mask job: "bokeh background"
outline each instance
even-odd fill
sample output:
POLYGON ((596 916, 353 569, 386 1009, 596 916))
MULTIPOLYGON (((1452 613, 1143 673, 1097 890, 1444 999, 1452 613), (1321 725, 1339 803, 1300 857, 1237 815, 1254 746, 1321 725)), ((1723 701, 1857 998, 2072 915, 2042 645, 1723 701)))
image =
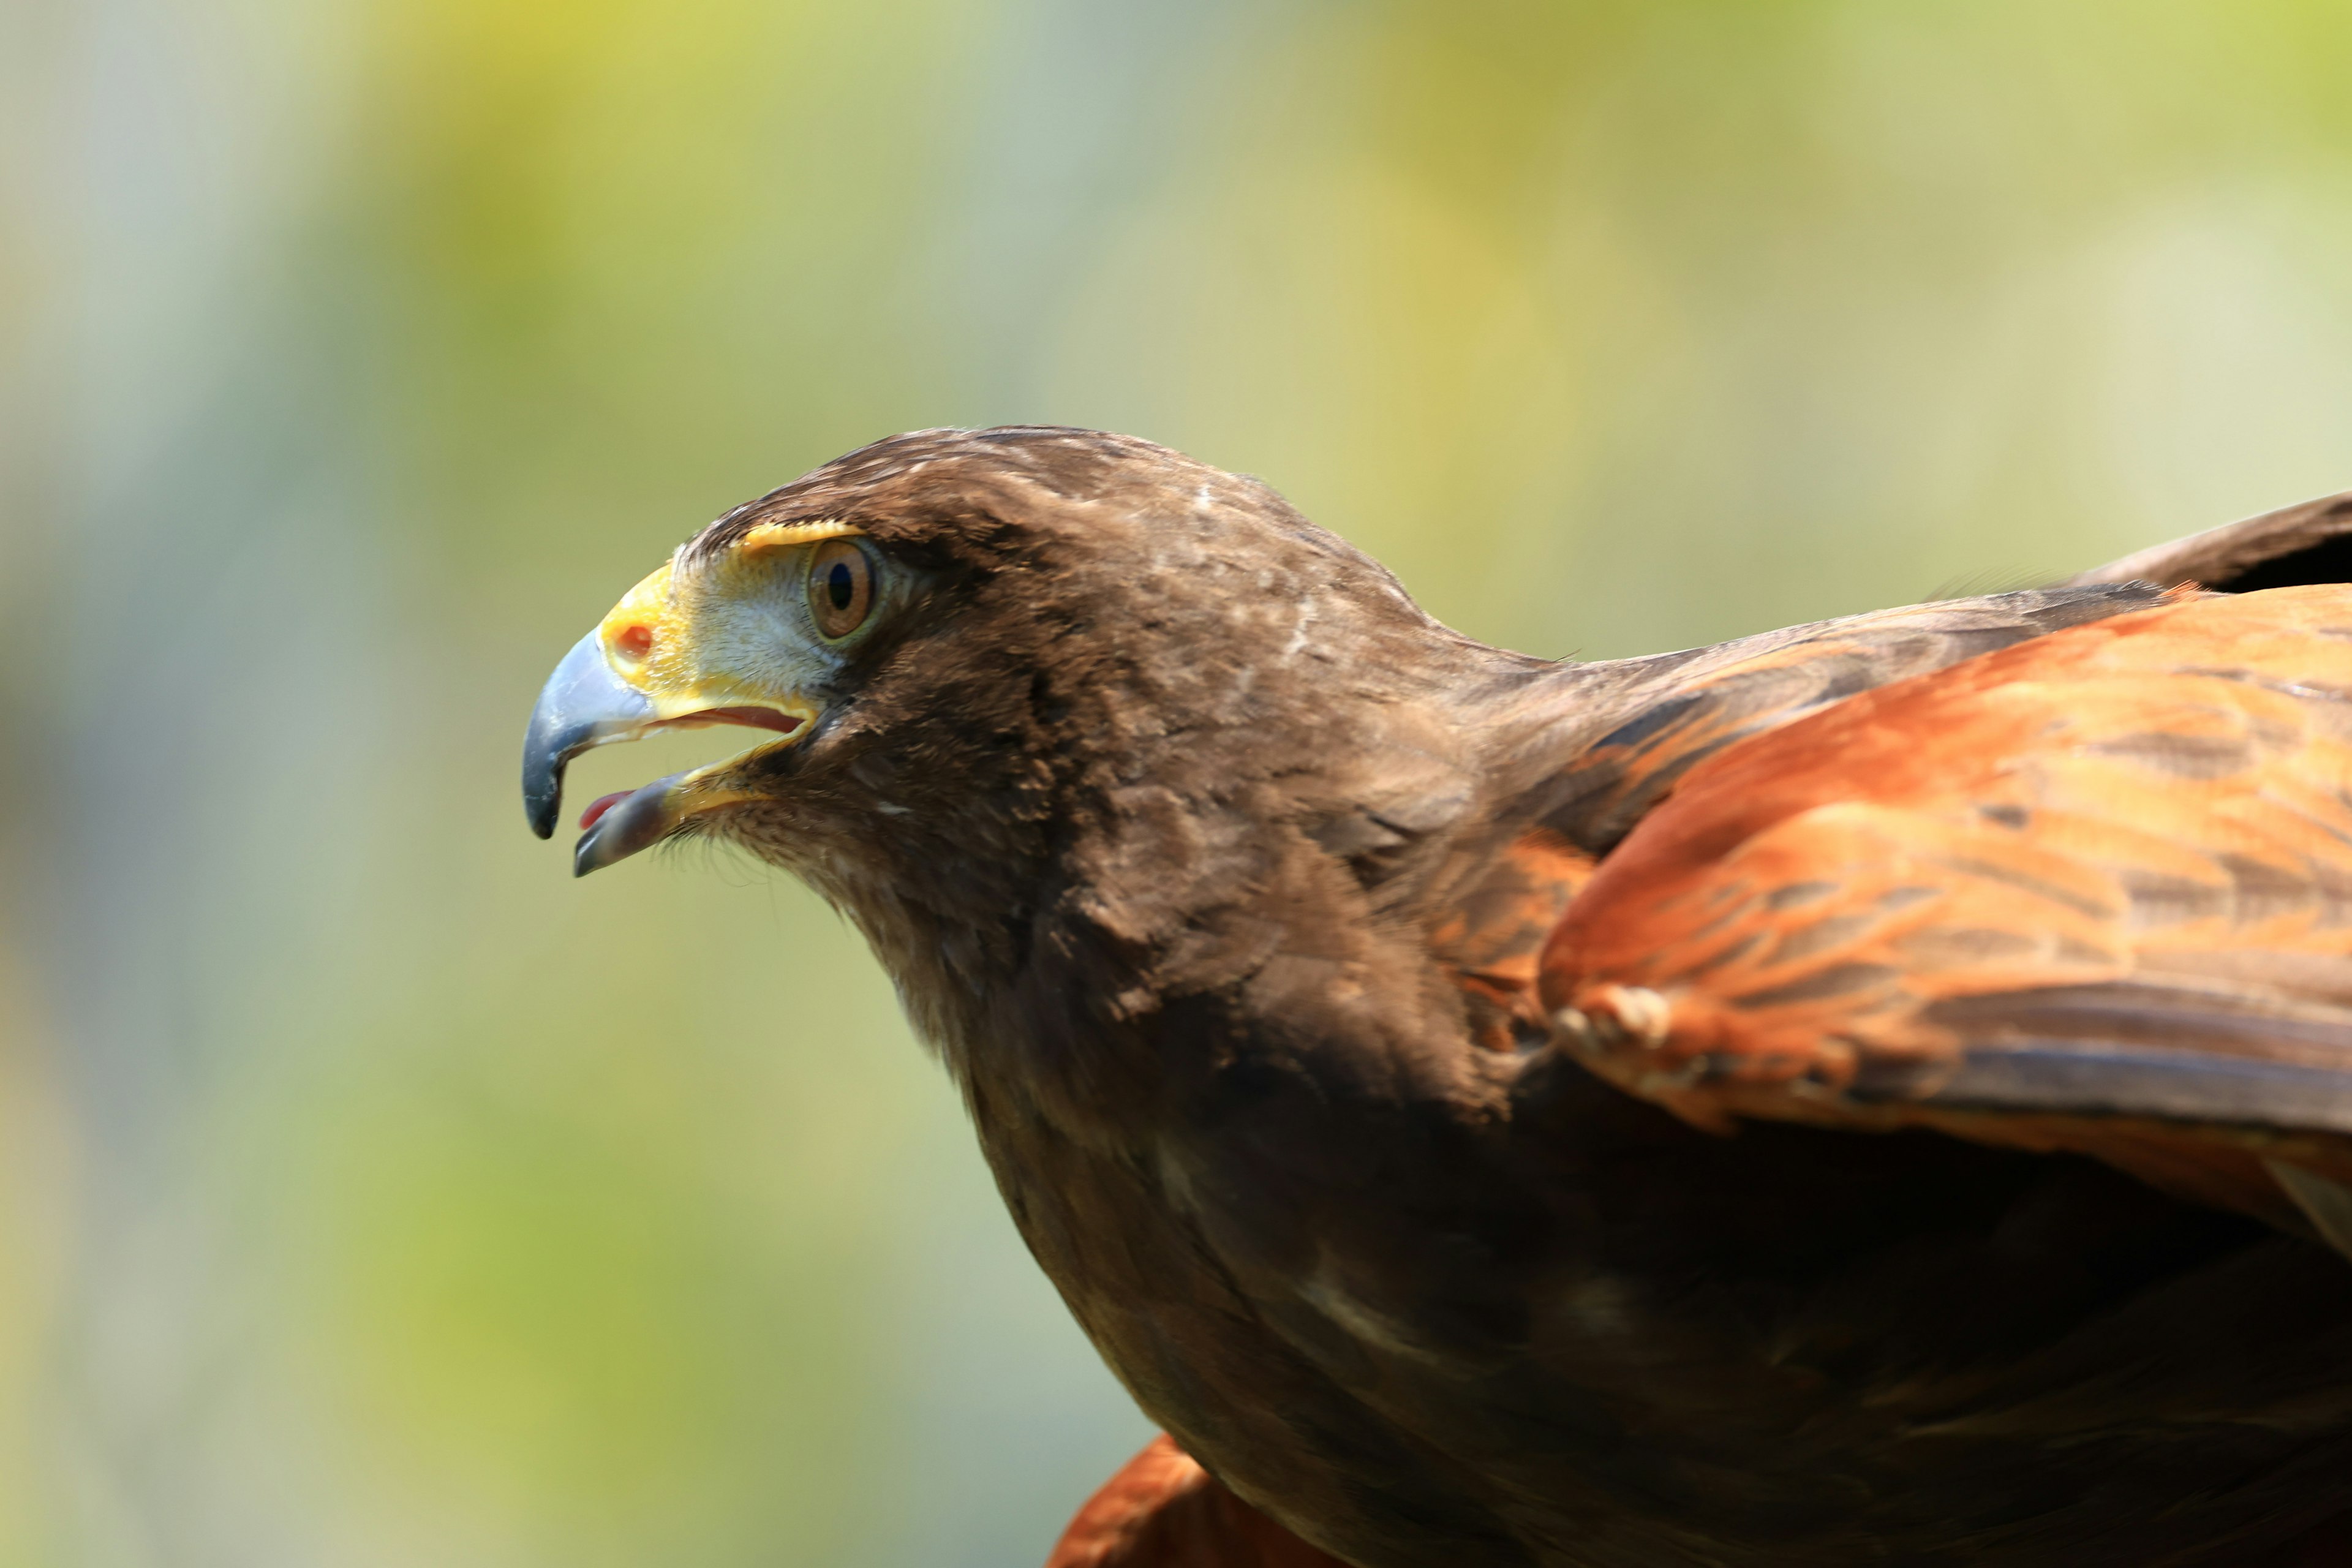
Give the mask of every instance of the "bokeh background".
MULTIPOLYGON (((1147 1432, 1020 1251, 945 1086, 856 939, 797 886, 711 852, 646 858, 580 884, 522 826, 514 773, 522 720, 551 662, 673 543, 725 507, 865 439, 907 426, 1042 419, 1126 428, 1269 479, 1472 633, 1548 654, 1627 655, 1965 588, 2024 583, 2352 480, 2352 18, 2328 0, 0 0, 0 1568, 1031 1565, 1076 1500, 1147 1432)), ((678 765, 635 748, 589 758, 579 798, 678 765)))

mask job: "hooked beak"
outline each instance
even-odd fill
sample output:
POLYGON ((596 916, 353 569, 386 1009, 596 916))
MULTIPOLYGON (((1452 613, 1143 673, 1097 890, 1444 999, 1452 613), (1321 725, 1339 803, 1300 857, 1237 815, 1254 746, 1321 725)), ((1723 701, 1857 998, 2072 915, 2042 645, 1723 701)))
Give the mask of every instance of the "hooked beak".
POLYGON ((543 840, 551 837, 561 805, 563 775, 571 758, 597 744, 641 736, 656 718, 652 701, 615 675, 604 656, 598 632, 591 632, 570 650, 548 679, 530 719, 524 747, 522 782, 525 808, 531 831, 543 840))
MULTIPOLYGON (((537 837, 551 837, 560 808, 565 767, 575 755, 596 745, 638 739, 658 729, 736 723, 795 737, 815 716, 813 710, 717 699, 704 703, 687 692, 666 698, 650 697, 622 679, 605 656, 601 628, 583 638, 562 660, 543 689, 527 730, 522 765, 522 789, 528 822, 537 837)), ((645 849, 667 837, 693 816, 754 797, 732 783, 737 758, 663 778, 635 790, 598 799, 583 816, 574 855, 574 874, 583 876, 645 849)))

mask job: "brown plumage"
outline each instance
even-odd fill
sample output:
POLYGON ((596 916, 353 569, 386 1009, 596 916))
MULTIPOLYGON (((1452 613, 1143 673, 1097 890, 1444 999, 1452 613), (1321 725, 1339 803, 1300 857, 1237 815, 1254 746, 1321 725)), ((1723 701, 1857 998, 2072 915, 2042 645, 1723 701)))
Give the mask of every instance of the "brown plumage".
MULTIPOLYGON (((2352 589, 2326 586, 2234 597, 2177 586, 2334 576, 2352 515, 2332 502, 2205 537, 2062 587, 1897 609, 1646 660, 1560 665, 1486 647, 1433 624, 1381 567, 1303 520, 1269 489, 1139 441, 1076 430, 929 431, 875 444, 720 519, 670 569, 698 585, 749 551, 845 531, 874 554, 876 625, 794 676, 790 738, 615 812, 590 868, 664 831, 717 835, 802 875, 858 923, 959 1082, 1021 1233, 1113 1369, 1183 1450, 1147 1450, 1073 1525, 1055 1568, 1355 1564, 2315 1563, 2352 1560, 2352 1266, 2322 1241, 2352 1237, 2352 589)), ((542 712, 529 768, 542 820, 570 730, 542 712)), ((730 667, 703 708, 734 712, 749 679, 730 667)))

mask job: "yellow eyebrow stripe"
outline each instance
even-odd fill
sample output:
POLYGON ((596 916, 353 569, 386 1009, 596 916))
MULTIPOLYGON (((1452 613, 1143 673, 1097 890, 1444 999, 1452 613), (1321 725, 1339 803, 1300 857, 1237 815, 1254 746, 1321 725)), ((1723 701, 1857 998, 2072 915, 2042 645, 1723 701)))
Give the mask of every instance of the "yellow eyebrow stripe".
POLYGON ((852 524, 836 520, 814 520, 788 523, 772 522, 756 525, 736 542, 734 548, 747 552, 758 552, 805 544, 833 538, 862 535, 863 531, 852 524))

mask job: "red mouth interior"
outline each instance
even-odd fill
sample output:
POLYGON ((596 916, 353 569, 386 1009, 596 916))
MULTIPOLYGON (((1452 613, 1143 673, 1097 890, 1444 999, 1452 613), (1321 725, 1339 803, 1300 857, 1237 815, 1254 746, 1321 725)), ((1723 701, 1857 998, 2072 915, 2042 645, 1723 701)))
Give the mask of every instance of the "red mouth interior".
POLYGON ((593 802, 585 810, 579 820, 579 827, 583 831, 589 829, 606 813, 634 792, 624 790, 604 795, 593 802))
MULTIPOLYGON (((677 729, 728 725, 755 728, 789 735, 802 726, 802 719, 758 705, 710 709, 658 722, 659 729, 677 729)), ((583 832, 635 791, 624 790, 601 796, 587 806, 578 823, 583 832)))
POLYGON ((769 730, 782 734, 790 734, 802 726, 801 718, 756 705, 711 709, 659 721, 660 728, 692 728, 726 724, 769 730))

